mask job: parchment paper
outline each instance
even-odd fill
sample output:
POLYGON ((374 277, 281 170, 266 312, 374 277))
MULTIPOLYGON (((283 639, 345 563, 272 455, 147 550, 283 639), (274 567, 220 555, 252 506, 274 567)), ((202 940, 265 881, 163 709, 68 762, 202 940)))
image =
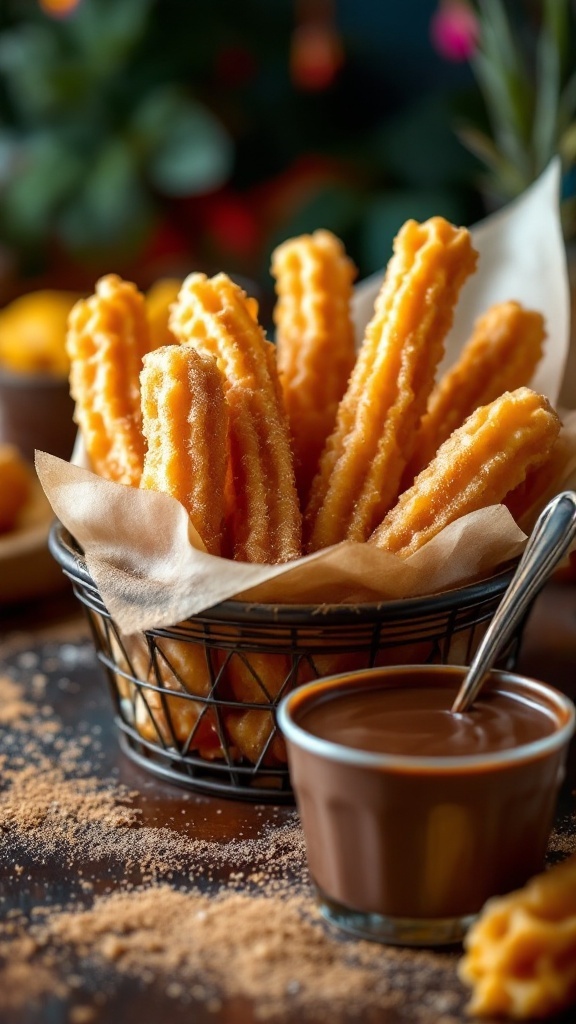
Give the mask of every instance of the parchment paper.
MULTIPOLYGON (((168 627, 231 597, 256 603, 317 604, 319 615, 326 606, 406 597, 441 592, 490 575, 522 551, 526 537, 504 506, 493 506, 462 517, 405 561, 369 545, 344 543, 282 566, 249 565, 207 555, 182 506, 169 496, 105 481, 81 466, 69 464, 44 452, 36 452, 37 473, 55 513, 84 549, 87 566, 110 612, 125 635, 151 627, 168 627)), ((468 336, 473 322, 491 303, 515 298, 545 315, 548 331, 546 354, 532 385, 556 403, 568 349, 568 285, 558 206, 559 165, 556 161, 533 187, 506 209, 473 228, 474 242, 480 252, 479 271, 466 287, 447 346, 447 362, 451 362, 468 336)), ((359 285, 355 299, 355 321, 359 336, 368 320, 382 275, 359 285)), ((552 489, 562 489, 574 467, 571 461, 552 489)), ((576 440, 576 415, 570 427, 576 440)))

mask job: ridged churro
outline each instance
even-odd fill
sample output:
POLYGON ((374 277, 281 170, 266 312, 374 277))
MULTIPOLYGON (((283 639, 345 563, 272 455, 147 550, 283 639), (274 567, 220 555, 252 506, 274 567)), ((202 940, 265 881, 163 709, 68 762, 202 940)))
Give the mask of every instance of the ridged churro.
POLYGON ((364 542, 396 499, 403 469, 411 456, 417 427, 424 413, 460 289, 475 268, 477 258, 468 230, 454 227, 442 218, 436 217, 422 224, 408 220, 395 239, 394 251, 358 359, 338 411, 335 429, 327 442, 312 489, 306 515, 309 552, 346 539, 364 542))
MULTIPOLYGON (((222 376, 213 357, 200 355, 191 345, 171 344, 145 355, 141 378, 141 397, 144 434, 148 443, 140 487, 166 492, 182 503, 206 548, 212 554, 220 554, 224 512, 224 492, 228 454, 228 415, 222 376)), ((156 643, 154 662, 149 669, 147 679, 161 685, 168 693, 142 688, 137 703, 136 725, 144 736, 156 731, 165 743, 177 741, 201 752, 204 757, 221 756, 221 748, 213 710, 184 694, 207 697, 213 685, 207 651, 202 646, 164 638, 156 643)))
POLYGON ((529 384, 541 356, 546 333, 542 315, 538 312, 526 309, 517 302, 509 301, 492 306, 475 324, 473 332, 455 365, 446 372, 432 392, 417 434, 415 452, 406 470, 405 479, 408 487, 414 478, 431 460, 442 443, 477 408, 487 404, 503 393, 529 384))
POLYGON ((117 275, 109 274, 98 281, 94 295, 77 303, 70 313, 66 345, 71 364, 70 375, 70 390, 75 402, 75 420, 80 428, 93 469, 103 477, 129 485, 139 486, 144 457, 144 440, 141 428, 140 392, 139 379, 143 357, 151 347, 143 297, 134 284, 121 280, 117 275))
POLYGON ((428 467, 421 472, 410 489, 404 492, 397 503, 370 537, 370 541, 385 550, 407 558, 454 520, 477 509, 501 502, 506 494, 522 482, 530 468, 538 466, 548 457, 560 430, 560 420, 546 398, 527 388, 520 388, 512 392, 507 392, 491 403, 478 409, 445 441, 428 467))
POLYGON ((568 433, 562 428, 547 459, 539 465, 529 470, 524 481, 507 495, 503 502, 523 531, 530 533, 544 505, 561 490, 567 467, 574 466, 574 441, 568 433))
POLYGON ((224 377, 225 392, 230 414, 230 449, 232 504, 230 522, 234 557, 238 560, 271 564, 285 562, 298 557, 301 552, 301 523, 287 421, 281 402, 280 386, 276 370, 274 349, 255 320, 243 291, 223 273, 209 280, 204 274, 191 274, 184 282, 171 316, 170 327, 180 342, 191 344, 201 353, 215 358, 224 377))
POLYGON ((465 957, 459 962, 460 979, 472 987, 472 998, 467 1009, 474 1016, 506 1017, 518 1020, 547 1017, 560 1012, 576 1002, 576 855, 534 877, 524 888, 488 901, 479 918, 472 926, 465 939, 465 957))
POLYGON ((147 443, 141 487, 166 493, 177 499, 186 509, 207 550, 213 554, 220 554, 224 514, 224 492, 228 455, 228 413, 221 374, 214 359, 200 354, 191 346, 174 344, 157 349, 144 357, 141 384, 142 427, 147 443))
POLYGON ((278 368, 294 447, 297 485, 303 507, 326 440, 333 429, 338 405, 343 395, 356 358, 354 331, 350 309, 353 282, 357 270, 345 254, 343 244, 330 231, 318 230, 311 235, 303 235, 285 242, 273 252, 271 271, 276 280, 277 302, 274 311, 278 368))

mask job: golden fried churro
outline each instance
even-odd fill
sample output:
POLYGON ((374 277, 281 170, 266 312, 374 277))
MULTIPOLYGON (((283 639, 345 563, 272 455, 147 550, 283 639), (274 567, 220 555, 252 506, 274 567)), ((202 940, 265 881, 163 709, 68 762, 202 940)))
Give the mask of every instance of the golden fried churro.
POLYGON ((356 269, 345 253, 342 243, 330 231, 318 230, 311 235, 303 235, 285 242, 273 252, 271 271, 276 280, 278 300, 274 310, 278 367, 294 446, 297 485, 303 507, 326 440, 333 428, 339 401, 343 395, 355 361, 355 344, 350 305, 356 269))
POLYGON ((184 282, 170 320, 171 329, 181 342, 190 342, 200 353, 215 357, 225 379, 225 390, 230 416, 230 455, 233 498, 231 514, 232 545, 236 559, 250 562, 281 563, 298 557, 301 552, 301 523, 287 422, 281 402, 280 386, 276 370, 274 349, 255 320, 242 290, 222 273, 209 280, 204 274, 192 274, 184 282))
POLYGON ((209 697, 213 683, 209 661, 212 652, 199 645, 166 638, 156 639, 153 650, 142 635, 135 634, 123 638, 122 647, 112 638, 115 662, 124 672, 147 685, 138 685, 118 672, 116 679, 120 694, 132 703, 134 723, 140 735, 151 742, 197 751, 204 757, 211 759, 223 755, 214 708, 194 697, 209 697))
POLYGON ((277 729, 272 711, 250 709, 245 711, 229 711, 225 717, 226 731, 235 748, 249 761, 253 764, 261 763, 268 766, 277 766, 286 763, 287 758, 284 740, 277 729))
POLYGON ((494 305, 476 321, 472 335, 463 349, 457 362, 442 378, 431 394, 426 412, 418 430, 415 452, 407 468, 405 478, 408 487, 414 478, 430 461, 444 440, 477 408, 487 404, 503 393, 528 384, 541 357, 545 336, 544 319, 540 313, 526 309, 516 302, 510 301, 494 305))
POLYGON ((15 527, 19 515, 32 493, 32 470, 26 463, 15 446, 7 444, 0 444, 0 533, 7 532, 15 527))
POLYGON ((543 507, 562 487, 560 486, 566 467, 573 463, 574 453, 574 440, 562 429, 547 458, 543 463, 529 470, 524 481, 509 493, 503 501, 523 532, 530 533, 543 507))
POLYGON ((148 444, 140 487, 168 493, 179 501, 186 509, 207 550, 214 555, 220 553, 224 513, 224 492, 228 453, 228 414, 222 377, 214 358, 200 355, 192 346, 175 344, 160 348, 146 355, 141 376, 142 429, 148 444))
POLYGON ((403 469, 412 454, 416 430, 427 403, 437 364, 443 354, 444 338, 452 322, 454 308, 461 286, 475 267, 477 258, 468 230, 456 228, 438 216, 422 224, 408 220, 397 236, 392 257, 359 356, 338 411, 335 429, 328 440, 312 488, 306 516, 310 552, 345 539, 364 542, 396 498, 403 469))
POLYGON ((143 357, 150 347, 144 300, 134 285, 111 274, 98 280, 95 294, 86 300, 80 300, 71 311, 67 336, 67 350, 71 362, 70 391, 76 403, 75 420, 79 425, 93 469, 105 478, 138 487, 143 466, 144 446, 141 423, 139 376, 143 357))
POLYGON ((520 388, 512 392, 507 392, 491 403, 478 409, 445 441, 428 467, 421 472, 410 489, 404 492, 397 503, 370 537, 370 541, 383 549, 405 557, 409 556, 451 522, 472 511, 500 502, 508 492, 523 481, 529 468, 539 465, 548 457, 560 430, 560 420, 545 397, 527 388, 520 388))
MULTIPOLYGON (((245 654, 236 651, 226 668, 227 676, 236 699, 248 703, 259 703, 272 705, 283 691, 296 681, 291 679, 291 661, 288 655, 252 652, 245 654)), ((264 753, 263 764, 286 762, 285 745, 275 726, 275 721, 271 711, 249 708, 244 711, 230 710, 225 717, 226 730, 234 744, 243 756, 255 764, 264 753)))
POLYGON ((472 987, 472 997, 467 1010, 475 1016, 504 1016, 517 1020, 547 1017, 563 1010, 576 1001, 576 855, 536 876, 522 889, 488 901, 478 920, 471 928, 465 940, 465 955, 459 965, 459 978, 472 987))

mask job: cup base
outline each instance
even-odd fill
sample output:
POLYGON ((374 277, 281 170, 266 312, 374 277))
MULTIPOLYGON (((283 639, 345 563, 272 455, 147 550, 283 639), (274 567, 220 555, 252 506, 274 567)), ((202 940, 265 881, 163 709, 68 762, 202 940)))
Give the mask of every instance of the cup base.
POLYGON ((347 933, 356 937, 391 945, 421 947, 445 946, 460 943, 477 915, 473 914, 456 917, 421 919, 403 918, 358 911, 353 910, 325 896, 320 889, 316 887, 317 899, 320 911, 325 919, 347 933))

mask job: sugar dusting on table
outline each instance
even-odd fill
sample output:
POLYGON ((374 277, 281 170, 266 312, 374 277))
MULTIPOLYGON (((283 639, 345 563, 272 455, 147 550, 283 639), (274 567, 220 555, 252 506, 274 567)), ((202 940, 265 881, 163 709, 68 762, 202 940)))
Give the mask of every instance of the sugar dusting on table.
MULTIPOLYGON (((127 979, 142 991, 158 982, 173 1004, 199 1003, 215 1014, 230 1000, 248 1000, 258 1018, 273 1019, 293 1012, 301 1019, 332 1020, 337 1011, 359 1017, 389 1010, 397 1020, 460 1024, 465 995, 455 976, 456 954, 398 950, 341 937, 326 925, 317 912, 305 865, 304 841, 295 811, 278 823, 268 815, 254 836, 212 841, 191 836, 186 829, 155 824, 142 812, 142 798, 113 777, 103 778, 99 728, 88 721, 65 724, 54 711, 42 663, 15 662, 15 671, 0 678, 0 724, 6 726, 0 737, 0 868, 8 894, 29 883, 27 905, 3 913, 0 900, 0 1011, 20 1011, 49 997, 72 1004, 67 1018, 73 1024, 91 1024, 127 979), (63 865, 76 895, 68 903, 48 905, 34 893, 44 865, 56 860, 63 865)), ((57 662, 73 675, 75 659, 83 657, 69 644, 61 656, 53 645, 46 649, 44 665, 57 662)), ((61 676, 54 685, 66 690, 68 677, 61 676)))

